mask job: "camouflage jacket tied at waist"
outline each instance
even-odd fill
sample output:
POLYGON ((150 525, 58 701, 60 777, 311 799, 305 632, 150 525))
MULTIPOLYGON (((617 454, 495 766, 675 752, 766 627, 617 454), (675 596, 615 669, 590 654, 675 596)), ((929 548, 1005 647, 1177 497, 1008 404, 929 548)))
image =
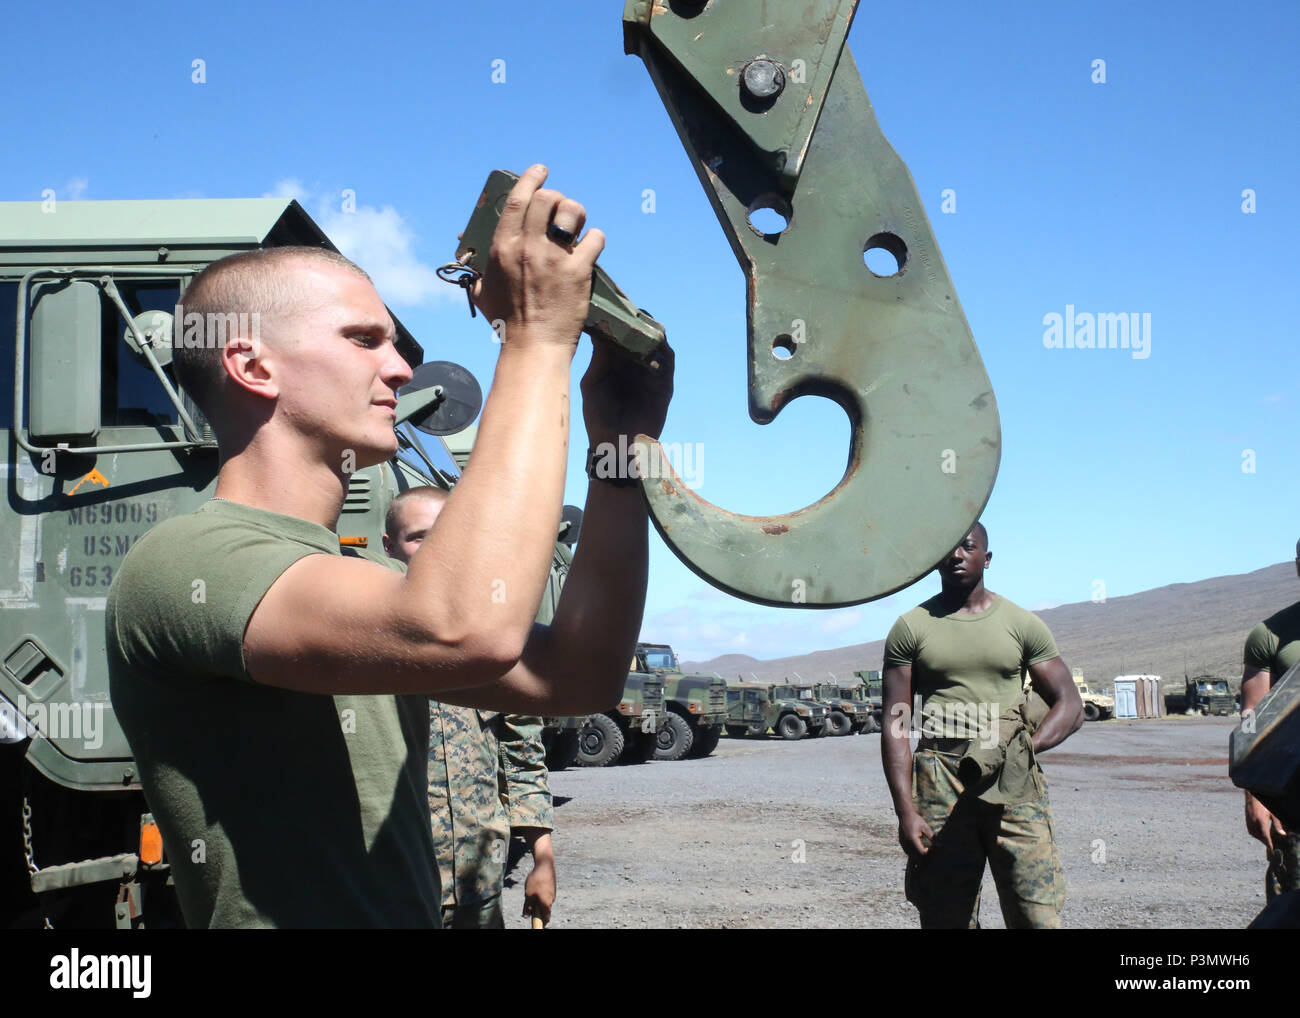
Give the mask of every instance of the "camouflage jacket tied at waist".
MULTIPOLYGON (((998 716, 997 743, 990 738, 972 740, 957 754, 933 750, 947 768, 953 771, 968 793, 990 804, 1015 805, 1035 801, 1044 792, 1044 783, 1032 746, 1032 733, 1036 726, 1028 722, 1024 702, 998 716)), ((924 740, 918 748, 926 749, 924 740)))
POLYGON ((553 809, 539 719, 430 702, 430 734, 428 793, 432 830, 445 905, 485 901, 501 893, 511 829, 525 827, 553 829, 553 809))

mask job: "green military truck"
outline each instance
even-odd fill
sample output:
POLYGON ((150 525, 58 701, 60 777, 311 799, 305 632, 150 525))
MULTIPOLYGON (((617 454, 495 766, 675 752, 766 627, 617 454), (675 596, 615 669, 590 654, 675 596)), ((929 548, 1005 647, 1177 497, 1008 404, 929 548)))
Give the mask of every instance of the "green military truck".
POLYGON ((729 736, 736 738, 746 736, 763 737, 770 729, 786 740, 793 741, 821 733, 826 725, 828 710, 825 705, 801 699, 793 686, 759 683, 734 682, 727 685, 728 720, 724 728, 729 736))
POLYGON ((1237 711, 1237 700, 1230 689, 1227 679, 1211 675, 1200 675, 1185 679, 1184 699, 1186 712, 1210 715, 1229 716, 1237 711))
POLYGON ((872 705, 865 699, 861 686, 842 686, 834 682, 825 682, 814 685, 815 699, 828 705, 830 712, 827 724, 828 735, 843 736, 876 730, 872 705))
POLYGON ((860 696, 870 704, 875 722, 875 731, 880 730, 883 725, 883 678, 880 670, 857 670, 853 673, 861 688, 860 696))
MULTIPOLYGON (((213 260, 241 251, 278 245, 334 246, 297 203, 287 199, 0 203, 0 424, 5 498, 0 513, 0 812, 0 926, 132 927, 182 924, 157 828, 141 791, 137 770, 109 699, 104 616, 107 591, 125 554, 155 523, 196 509, 212 495, 219 461, 209 425, 171 372, 171 349, 185 334, 173 314, 193 276, 213 260)), ((337 528, 342 545, 381 551, 384 515, 394 493, 423 483, 450 487, 460 472, 442 440, 450 407, 435 365, 424 365, 398 400, 399 457, 352 474, 337 528), (431 436, 419 440, 412 422, 431 436)), ((424 352, 399 321, 397 348, 412 366, 420 365, 424 352)))
POLYGON ((682 675, 674 650, 668 645, 638 644, 636 650, 636 671, 656 673, 664 679, 665 725, 659 730, 654 759, 676 761, 684 757, 703 758, 712 753, 718 744, 727 716, 726 683, 720 676, 682 675))
POLYGON ((548 771, 559 771, 573 765, 578 761, 580 745, 580 732, 590 719, 586 716, 579 717, 543 717, 542 740, 546 752, 545 761, 548 771))
POLYGON ((659 735, 666 723, 664 704, 664 678, 657 674, 630 671, 619 703, 610 711, 589 716, 579 730, 577 763, 584 766, 601 767, 617 763, 644 763, 651 759, 657 747, 659 735))

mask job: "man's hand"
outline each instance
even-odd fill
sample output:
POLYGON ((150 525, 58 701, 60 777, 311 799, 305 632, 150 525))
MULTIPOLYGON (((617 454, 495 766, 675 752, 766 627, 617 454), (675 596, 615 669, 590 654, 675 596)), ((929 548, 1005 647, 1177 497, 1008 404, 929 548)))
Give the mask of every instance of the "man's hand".
POLYGON ((591 363, 581 382, 584 416, 590 446, 593 450, 603 443, 618 443, 618 435, 626 435, 628 442, 639 433, 657 439, 662 431, 673 390, 675 354, 666 342, 656 355, 657 369, 645 366, 618 352, 608 340, 594 340, 591 363))
POLYGON ((1263 843, 1268 851, 1273 851, 1273 838, 1285 836, 1286 832, 1277 818, 1273 816, 1265 806, 1249 792, 1245 792, 1245 813, 1247 830, 1250 835, 1263 843))
POLYGON ((606 241, 601 230, 591 230, 576 245, 564 246, 548 237, 547 230, 553 225, 579 236, 587 220, 583 206, 558 192, 540 187, 548 175, 545 166, 533 165, 519 179, 509 194, 495 232, 486 272, 473 286, 473 300, 490 322, 505 322, 501 340, 506 346, 539 343, 568 345, 571 357, 587 315, 594 265, 606 241))
POLYGON ((556 877, 551 835, 548 831, 536 838, 531 847, 534 860, 534 865, 525 882, 525 899, 522 912, 523 917, 534 916, 541 919, 544 924, 550 924, 551 912, 556 896, 556 877))
POLYGON ((903 810, 899 817, 899 843, 908 855, 913 857, 926 855, 934 838, 933 830, 925 819, 914 809, 903 810))

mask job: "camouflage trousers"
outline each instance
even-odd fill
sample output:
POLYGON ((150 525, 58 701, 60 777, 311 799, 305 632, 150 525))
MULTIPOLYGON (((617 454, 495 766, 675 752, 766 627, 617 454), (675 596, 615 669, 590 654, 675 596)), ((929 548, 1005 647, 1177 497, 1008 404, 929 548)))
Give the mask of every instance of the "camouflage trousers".
POLYGON ((443 905, 442 910, 442 923, 444 929, 504 929, 504 922, 501 897, 498 895, 486 900, 471 902, 459 905, 443 905))
POLYGON ((1271 902, 1280 894, 1300 890, 1300 834, 1289 833, 1281 837, 1274 835, 1273 842, 1274 848, 1268 855, 1269 864, 1266 876, 1266 901, 1271 902))
POLYGON ((993 805, 966 793, 957 775, 958 755, 918 748, 913 760, 913 802, 936 834, 926 855, 909 859, 905 875, 906 897, 919 909, 922 928, 978 928, 980 894, 986 860, 992 871, 1007 928, 1060 928, 1060 912, 1065 900, 1065 885, 1054 838, 1053 822, 1044 782, 1042 794, 1034 801, 1017 805, 993 805))

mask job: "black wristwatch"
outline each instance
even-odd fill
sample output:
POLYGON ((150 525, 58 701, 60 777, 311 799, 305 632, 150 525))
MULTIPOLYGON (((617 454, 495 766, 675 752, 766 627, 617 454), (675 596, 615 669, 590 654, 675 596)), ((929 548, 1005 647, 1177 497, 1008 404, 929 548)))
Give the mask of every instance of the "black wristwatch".
MULTIPOLYGON (((626 463, 618 464, 617 471, 614 476, 607 476, 602 472, 597 471, 597 455, 595 450, 588 448, 586 464, 586 473, 590 479, 620 487, 639 487, 640 480, 635 464, 635 458, 629 459, 626 463)), ((602 464, 607 464, 613 457, 602 455, 599 458, 602 464)))

